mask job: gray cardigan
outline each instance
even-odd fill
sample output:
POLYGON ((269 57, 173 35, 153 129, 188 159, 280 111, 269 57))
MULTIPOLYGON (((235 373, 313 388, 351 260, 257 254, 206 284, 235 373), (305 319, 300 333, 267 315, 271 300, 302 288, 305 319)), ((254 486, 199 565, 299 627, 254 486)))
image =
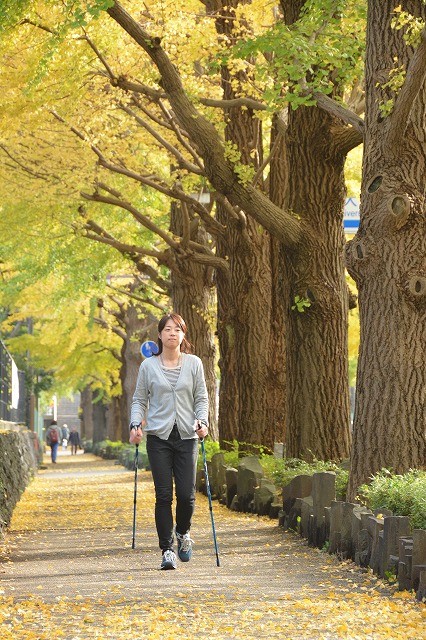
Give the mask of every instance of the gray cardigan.
POLYGON ((182 361, 180 374, 174 390, 162 371, 159 356, 152 356, 144 360, 140 367, 131 409, 131 423, 139 423, 144 419, 147 409, 146 424, 143 430, 148 434, 152 434, 167 440, 176 421, 182 439, 191 439, 197 437, 195 430, 196 420, 202 420, 208 423, 208 396, 204 376, 203 366, 200 358, 194 355, 182 353, 182 361))

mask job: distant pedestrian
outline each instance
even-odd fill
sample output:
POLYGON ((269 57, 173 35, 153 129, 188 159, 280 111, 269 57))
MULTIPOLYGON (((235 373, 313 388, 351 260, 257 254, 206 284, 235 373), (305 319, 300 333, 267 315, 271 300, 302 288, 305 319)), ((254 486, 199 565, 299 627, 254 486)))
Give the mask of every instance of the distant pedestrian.
POLYGON ((162 557, 161 570, 176 569, 176 555, 174 549, 174 535, 177 540, 177 552, 180 560, 187 563, 192 557, 192 541, 190 537, 190 528, 195 502, 195 486, 199 438, 204 438, 208 432, 208 397, 201 359, 191 353, 191 345, 185 337, 186 325, 181 316, 173 313, 162 318, 158 326, 158 354, 148 358, 141 364, 131 408, 130 442, 138 445, 143 435, 141 423, 146 416, 147 451, 154 482, 156 496, 155 519, 162 557), (176 528, 173 528, 172 504, 173 498, 173 478, 175 483, 176 503, 176 528))
POLYGON ((47 445, 51 447, 51 459, 52 463, 56 463, 57 455, 59 444, 62 439, 62 434, 61 430, 58 426, 56 420, 53 420, 49 426, 46 435, 46 441, 47 445))
POLYGON ((62 426, 62 444, 63 450, 67 450, 68 441, 69 437, 69 430, 67 424, 64 423, 62 426))
POLYGON ((71 446, 71 455, 77 454, 77 448, 81 448, 80 437, 78 432, 75 427, 72 427, 69 436, 69 442, 71 446))

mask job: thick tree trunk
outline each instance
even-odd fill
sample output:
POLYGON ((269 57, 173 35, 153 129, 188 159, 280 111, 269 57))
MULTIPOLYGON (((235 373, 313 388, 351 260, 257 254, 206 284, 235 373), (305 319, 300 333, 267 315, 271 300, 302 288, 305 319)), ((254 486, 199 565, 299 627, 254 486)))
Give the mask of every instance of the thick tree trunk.
POLYGON ((80 401, 81 437, 87 440, 93 440, 93 422, 92 399, 92 390, 90 386, 86 386, 81 392, 80 401))
MULTIPOLYGON (((228 282, 222 283, 218 280, 218 333, 221 355, 220 363, 221 375, 219 413, 221 441, 237 439, 241 442, 260 444, 272 448, 276 437, 274 426, 268 411, 268 387, 266 383, 269 375, 269 353, 268 346, 271 323, 271 271, 269 265, 269 234, 262 232, 254 221, 248 217, 244 235, 237 230, 229 231, 226 245, 229 251, 230 277, 228 282)), ((280 432, 278 439, 283 438, 280 432)))
POLYGON ((97 443, 107 439, 107 427, 106 416, 107 406, 100 401, 92 403, 93 427, 93 443, 97 443))
MULTIPOLYGON (((347 343, 348 292, 345 279, 343 213, 345 194, 344 171, 345 152, 333 141, 336 133, 343 130, 342 123, 328 115, 320 108, 288 109, 286 158, 289 166, 286 199, 282 205, 300 216, 303 232, 296 250, 290 251, 283 247, 280 282, 286 307, 287 411, 288 430, 286 452, 289 457, 296 457, 341 460, 349 455, 350 439, 350 412, 347 343), (302 301, 302 307, 298 310, 295 299, 297 295, 302 301), (311 305, 303 308, 303 300, 311 305)), ((298 18, 306 0, 280 0, 285 22, 292 25, 298 18)))
MULTIPOLYGON (((290 293, 288 279, 284 278, 284 274, 281 263, 281 246, 278 240, 271 237, 270 261, 272 274, 271 309, 271 328, 269 338, 269 374, 267 380, 268 389, 267 394, 269 415, 276 431, 276 442, 282 441, 284 445, 284 454, 287 448, 288 420, 287 415, 288 406, 287 397, 287 371, 286 316, 287 302, 290 298, 290 293)), ((269 178, 269 194, 272 202, 283 209, 287 200, 289 172, 286 141, 283 132, 279 130, 282 126, 278 124, 278 119, 274 118, 271 136, 271 154, 269 178)))
MULTIPOLYGON (((194 353, 200 357, 203 363, 205 377, 209 400, 209 436, 216 441, 219 437, 217 419, 217 387, 216 364, 216 350, 212 328, 213 323, 212 312, 214 308, 213 273, 212 268, 182 258, 176 253, 174 259, 177 267, 171 271, 172 289, 171 293, 173 309, 184 318, 188 328, 188 338, 194 348, 194 353)), ((171 230, 178 235, 182 235, 182 213, 179 206, 175 202, 172 206, 171 223, 171 230)), ((201 244, 207 244, 207 233, 201 227, 191 239, 201 244)), ((192 219, 192 214, 189 210, 189 214, 192 219)))
POLYGON ((122 427, 124 411, 123 410, 123 404, 125 404, 126 396, 122 394, 120 396, 116 396, 111 399, 107 406, 106 417, 106 427, 108 440, 117 441, 121 441, 128 442, 128 425, 126 430, 125 439, 123 439, 123 427, 122 427))
POLYGON ((300 108, 289 115, 288 136, 288 156, 290 168, 288 207, 301 216, 304 232, 297 252, 283 252, 284 283, 287 279, 291 286, 287 309, 287 361, 288 423, 287 455, 297 457, 341 460, 349 455, 350 437, 350 416, 347 341, 348 292, 345 279, 343 213, 345 190, 343 169, 344 157, 340 151, 333 149, 331 130, 334 124, 332 118, 317 108, 300 108), (311 304, 303 309, 297 310, 296 296, 311 304))
POLYGON ((114 435, 117 440, 128 441, 128 435, 131 406, 140 364, 142 359, 140 349, 142 343, 149 339, 156 340, 157 334, 157 320, 153 315, 147 314, 137 305, 130 303, 121 307, 118 318, 125 335, 121 350, 121 365, 120 370, 121 392, 118 402, 114 402, 114 435))
POLYGON ((402 65, 407 69, 414 52, 403 40, 404 31, 392 29, 391 22, 397 4, 425 20, 426 10, 422 2, 369 2, 366 65, 366 131, 361 199, 361 224, 358 232, 348 248, 347 255, 348 267, 357 284, 359 294, 361 335, 357 381, 349 498, 355 499, 359 485, 368 482, 372 475, 384 467, 401 474, 412 468, 423 468, 426 463, 425 425, 426 403, 426 251, 424 180, 426 171, 426 152, 424 126, 426 115, 425 65, 426 58, 424 41, 417 50, 420 71, 408 70, 405 82, 408 92, 403 88, 397 97, 386 84, 391 77, 391 70, 402 65), (394 100, 393 114, 384 118, 378 108, 387 100, 394 100))
MULTIPOLYGON (((272 449, 276 440, 282 441, 284 432, 282 402, 272 404, 279 394, 275 392, 281 381, 281 376, 273 376, 276 366, 277 343, 271 359, 270 347, 272 326, 272 292, 271 239, 269 234, 250 217, 241 212, 240 218, 231 218, 222 206, 217 206, 217 219, 229 229, 225 238, 219 238, 217 244, 218 255, 229 258, 229 276, 217 279, 218 303, 218 329, 221 375, 219 413, 220 434, 222 443, 236 439, 243 443, 263 445, 272 449)), ((241 162, 259 168, 262 162, 262 125, 251 110, 230 109, 225 112, 225 139, 237 147, 241 155, 241 162)), ((226 36, 228 42, 232 42, 236 36, 235 16, 234 9, 239 0, 216 4, 210 9, 217 14, 216 26, 219 37, 226 36)), ((230 100, 236 97, 237 87, 248 80, 243 72, 231 72, 225 65, 222 69, 222 86, 224 100, 230 100)))

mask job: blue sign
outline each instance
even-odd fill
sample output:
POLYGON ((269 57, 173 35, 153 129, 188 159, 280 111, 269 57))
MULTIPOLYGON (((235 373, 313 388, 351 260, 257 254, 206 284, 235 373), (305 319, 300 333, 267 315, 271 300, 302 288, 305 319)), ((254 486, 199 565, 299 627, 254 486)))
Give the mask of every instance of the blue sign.
POLYGON ((153 341, 145 341, 141 346, 140 350, 142 355, 146 358, 150 357, 153 355, 158 353, 158 345, 153 341))
POLYGON ((344 229, 346 233, 351 234, 355 234, 359 228, 360 218, 360 203, 359 199, 355 198, 347 198, 344 209, 344 229))

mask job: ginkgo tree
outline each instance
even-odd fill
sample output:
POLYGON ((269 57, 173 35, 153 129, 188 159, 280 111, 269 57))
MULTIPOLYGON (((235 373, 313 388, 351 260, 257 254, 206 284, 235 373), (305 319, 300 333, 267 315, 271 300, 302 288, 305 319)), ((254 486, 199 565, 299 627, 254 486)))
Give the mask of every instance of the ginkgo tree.
MULTIPOLYGON (((426 442, 424 421, 426 376, 424 307, 425 293, 424 258, 425 254, 423 172, 424 161, 423 128, 425 109, 426 8, 424 3, 386 1, 382 3, 369 2, 367 20, 366 85, 366 118, 365 123, 352 111, 332 99, 324 99, 314 85, 307 84, 308 76, 296 78, 297 91, 316 102, 319 109, 310 112, 311 117, 321 119, 320 111, 351 126, 341 130, 334 140, 334 150, 340 153, 365 138, 361 224, 358 234, 347 250, 348 266, 360 289, 361 342, 354 430, 355 436, 349 497, 355 498, 357 485, 384 464, 399 472, 425 465, 426 442)), ((210 159, 209 178, 218 189, 226 193, 229 202, 239 206, 283 241, 290 253, 310 237, 303 214, 298 222, 288 210, 275 215, 273 209, 262 207, 264 200, 261 193, 235 179, 236 167, 227 160, 224 148, 211 126, 194 107, 184 90, 181 80, 158 38, 134 20, 118 1, 106 10, 132 37, 147 54, 160 72, 163 85, 182 125, 197 139, 200 154, 210 159)), ((289 24, 297 20, 301 12, 312 7, 314 3, 282 2, 289 24)), ((291 142, 289 157, 296 171, 302 157, 303 167, 310 168, 310 158, 291 142)), ((296 131, 304 122, 306 111, 297 109, 295 113, 296 131)), ((313 291, 307 298, 316 305, 320 289, 312 279, 313 291)), ((326 6, 336 12, 345 7, 345 3, 330 3, 326 6)), ((320 139, 316 139, 310 150, 321 149, 320 139)), ((293 203, 299 203, 294 189, 290 191, 293 203)), ((302 268, 301 254, 292 266, 302 268)), ((305 381, 301 379, 295 392, 302 390, 305 381)), ((324 326, 323 340, 329 341, 328 332, 324 326)), ((315 248, 315 243, 311 241, 304 246, 315 248)), ((326 84, 332 80, 326 74, 326 84)))
MULTIPOLYGON (((327 61, 326 68, 315 75, 306 60, 310 54, 308 43, 319 41, 324 25, 341 39, 344 27, 348 27, 331 2, 323 10, 313 2, 302 12, 302 3, 282 3, 289 36, 287 42, 294 65, 300 55, 297 46, 303 39, 306 45, 304 68, 297 64, 287 75, 288 86, 302 98, 293 105, 300 107, 289 113, 285 137, 281 139, 278 119, 273 130, 276 156, 268 161, 271 167, 268 191, 265 187, 263 176, 248 159, 251 152, 258 158, 252 136, 244 138, 242 120, 232 119, 233 107, 249 111, 264 108, 262 101, 244 101, 250 82, 245 63, 233 73, 228 66, 223 71, 223 90, 230 113, 224 140, 212 123, 193 102, 173 62, 172 43, 164 42, 155 32, 150 31, 117 1, 106 11, 143 49, 161 74, 161 87, 165 91, 180 124, 188 133, 205 162, 207 176, 215 189, 226 197, 226 201, 247 217, 231 228, 237 235, 245 231, 253 243, 265 234, 259 231, 258 222, 282 244, 281 257, 269 256, 257 272, 253 253, 240 243, 242 260, 237 260, 238 251, 230 255, 236 274, 247 273, 246 282, 236 280, 236 291, 253 293, 253 282, 258 282, 267 269, 275 268, 273 281, 275 294, 268 305, 261 296, 253 297, 254 305, 249 308, 242 296, 230 295, 225 301, 235 307, 234 316, 239 321, 225 327, 236 355, 233 365, 240 374, 249 354, 255 353, 255 342, 248 337, 261 334, 259 326, 271 326, 270 309, 278 310, 276 321, 286 318, 287 390, 289 431, 287 441, 289 453, 293 455, 310 454, 340 458, 349 451, 349 404, 348 400, 346 338, 348 296, 344 277, 342 212, 344 189, 343 170, 345 154, 362 140, 362 122, 357 116, 341 109, 336 101, 321 98, 319 77, 324 80, 329 76, 331 62, 327 61), (297 313, 296 296, 305 299, 309 313, 297 313), (321 101, 321 108, 313 108, 312 89, 316 100, 321 101), (275 178, 284 171, 286 175, 281 183, 275 178), (309 74, 315 78, 309 85, 309 74)), ((224 46, 232 43, 234 34, 228 25, 243 22, 240 3, 227 3, 211 6, 206 2, 207 13, 220 25, 224 46)), ((260 351, 270 348, 276 356, 284 351, 271 332, 261 343, 260 351)), ((325 83, 325 90, 341 95, 342 89, 337 76, 325 83)), ((253 407, 252 401, 240 406, 240 421, 250 422, 244 406, 253 407)), ((288 97, 283 76, 276 80, 283 93, 283 106, 288 97)), ((249 388, 265 390, 268 385, 254 385, 253 373, 248 373, 249 388)), ((258 396, 258 408, 268 406, 264 396, 258 396)), ((237 397, 238 388, 225 391, 237 397)), ((276 116, 281 112, 277 102, 276 116)), ((260 418, 268 423, 268 415, 260 418)))
POLYGON ((424 468, 426 464, 426 359, 426 327, 425 320, 426 298, 426 248, 424 180, 426 159, 424 140, 424 126, 426 111, 426 7, 425 2, 385 2, 369 2, 366 62, 366 102, 365 135, 361 197, 361 223, 357 234, 347 248, 347 266, 359 290, 361 333, 349 494, 353 499, 361 482, 368 482, 372 474, 384 467, 401 474, 412 468, 424 468))
MULTIPOLYGON (((89 385, 97 395, 116 408, 110 436, 121 440, 127 436, 130 401, 140 361, 140 341, 145 339, 156 324, 156 318, 148 309, 155 309, 140 283, 124 272, 126 261, 117 259, 117 253, 104 246, 90 247, 86 241, 69 232, 64 234, 62 224, 51 222, 38 229, 33 225, 27 230, 22 228, 15 210, 15 218, 5 206, 0 224, 5 241, 2 248, 3 270, 4 274, 0 289, 1 304, 10 311, 1 328, 3 336, 7 337, 16 324, 31 318, 31 332, 21 332, 7 341, 15 354, 21 354, 30 369, 49 371, 52 375, 53 386, 50 391, 60 394, 82 389, 89 385), (14 225, 19 232, 20 248, 15 241, 14 225), (124 274, 120 287, 116 286, 120 273, 124 274)), ((165 292, 163 305, 167 304, 168 296, 165 292)), ((157 308, 162 306, 158 297, 157 308)))
MULTIPOLYGON (((11 255, 10 269, 3 279, 1 289, 1 304, 11 311, 2 326, 2 332, 7 335, 15 323, 33 318, 32 331, 12 339, 14 352, 32 355, 30 363, 34 366, 55 372, 56 391, 68 391, 79 384, 97 381, 108 393, 118 381, 118 368, 113 351, 119 349, 119 341, 111 332, 101 340, 101 331, 92 323, 95 311, 94 298, 87 296, 90 287, 93 296, 100 295, 97 279, 80 252, 77 263, 73 264, 72 247, 67 243, 68 256, 65 262, 58 253, 64 251, 64 243, 53 248, 42 241, 36 243, 20 228, 21 242, 25 248, 20 256, 11 255), (103 341, 105 348, 98 348, 103 341), (79 281, 84 288, 79 290, 79 281)), ((8 265, 8 243, 3 243, 2 253, 8 265)), ((17 246, 11 246, 10 250, 15 251, 17 246)), ((3 215, 2 222, 8 218, 3 215)), ((97 274, 101 272, 98 265, 97 274)))
MULTIPOLYGON (((71 62, 65 48, 62 76, 52 76, 52 82, 63 91, 62 77, 70 94, 57 96, 48 83, 47 91, 37 90, 32 91, 31 108, 27 111, 27 102, 22 93, 23 83, 5 75, 6 82, 11 85, 11 119, 5 135, 7 142, 3 147, 8 167, 18 184, 21 200, 25 186, 30 192, 34 183, 39 180, 36 190, 67 226, 77 234, 113 247, 127 257, 131 268, 163 289, 168 286, 175 308, 183 314, 191 328, 191 340, 204 362, 210 395, 212 433, 215 433, 216 397, 215 350, 211 327, 212 272, 215 267, 227 268, 226 261, 217 259, 210 248, 207 233, 194 219, 193 208, 209 219, 208 211, 199 201, 186 195, 186 191, 196 189, 191 182, 180 187, 167 185, 170 161, 166 154, 154 154, 143 138, 147 135, 139 124, 139 135, 132 130, 133 113, 123 100, 117 99, 116 92, 104 90, 105 80, 100 77, 100 90, 95 99, 96 82, 90 79, 92 75, 100 76, 77 46, 76 57, 71 62), (106 208, 83 206, 75 197, 81 193, 86 200, 122 208, 122 213, 106 214, 106 208), (84 92, 78 82, 71 83, 79 66, 75 60, 86 67, 84 76, 90 75, 84 92), (178 216, 170 214, 170 206, 163 195, 183 197, 178 216), (154 167, 142 173, 137 167, 141 157, 154 167), (156 265, 164 266, 171 275, 171 284, 166 283, 165 270, 158 274, 156 265), (126 187, 125 197, 121 195, 125 178, 130 178, 135 184, 126 187), (108 158, 96 143, 102 134, 108 158), (148 187, 154 184, 161 196, 150 195, 148 187), (61 115, 52 107, 56 100, 61 105, 61 115), (18 97, 12 89, 16 86, 22 90, 18 97), (22 127, 22 112, 29 116, 22 127), (41 166, 47 172, 42 175, 36 168, 41 166), (171 233, 165 230, 172 219, 171 233), (95 192, 88 191, 95 181, 95 192)), ((28 87, 37 75, 34 65, 49 38, 60 39, 59 31, 36 18, 27 18, 21 26, 33 40, 31 64, 24 64, 10 43, 10 60, 24 67, 28 87)), ((77 45, 88 44, 86 51, 98 55, 96 45, 80 30, 77 45)), ((34 211, 34 203, 30 203, 29 211, 34 211)), ((13 194, 8 193, 7 198, 13 200, 13 194)))

